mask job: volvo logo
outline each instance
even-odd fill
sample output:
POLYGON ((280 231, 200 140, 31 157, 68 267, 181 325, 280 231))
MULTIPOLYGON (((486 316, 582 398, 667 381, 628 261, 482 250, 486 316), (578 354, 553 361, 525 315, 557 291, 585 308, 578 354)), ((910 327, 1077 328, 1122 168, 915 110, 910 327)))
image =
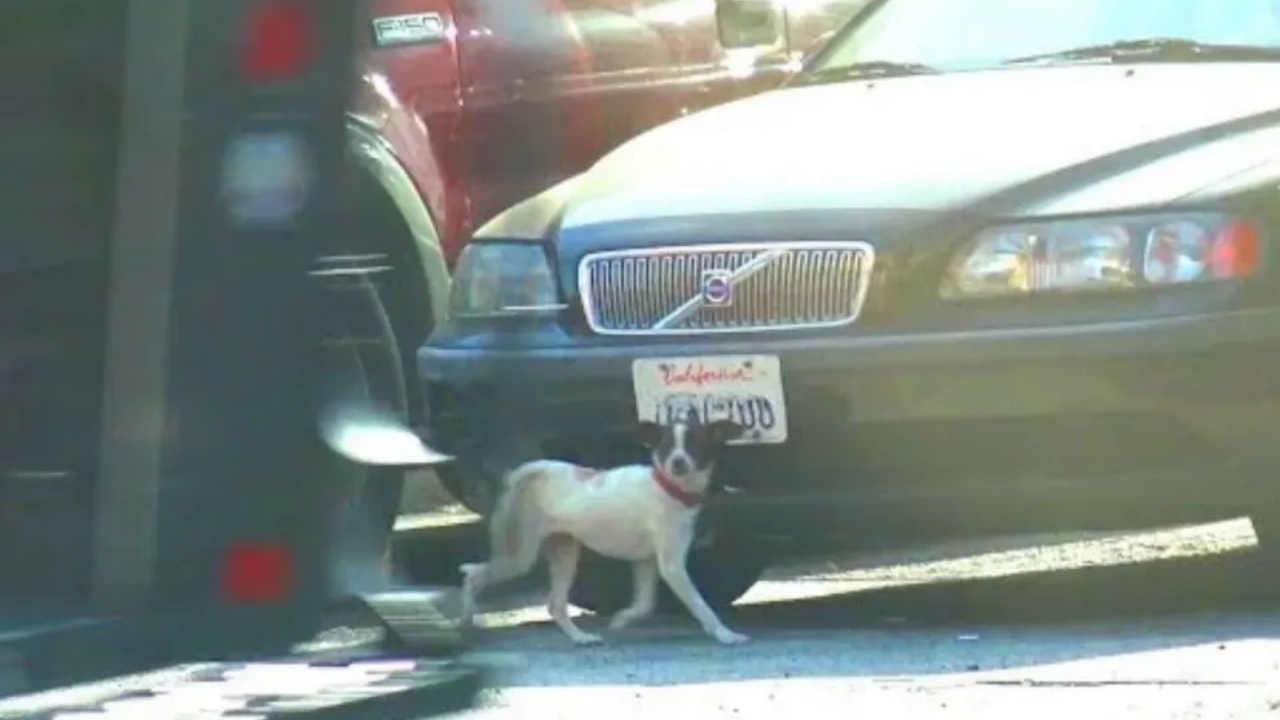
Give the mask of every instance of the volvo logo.
POLYGON ((701 285, 703 301, 709 306, 729 306, 733 300, 733 273, 730 269, 717 268, 702 271, 701 285))

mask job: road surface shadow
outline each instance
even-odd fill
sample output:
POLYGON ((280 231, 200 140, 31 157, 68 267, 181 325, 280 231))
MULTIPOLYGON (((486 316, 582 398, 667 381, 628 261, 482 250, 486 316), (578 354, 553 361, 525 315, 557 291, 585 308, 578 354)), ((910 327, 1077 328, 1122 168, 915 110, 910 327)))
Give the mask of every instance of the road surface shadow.
MULTIPOLYGON (((849 629, 879 631, 1031 626, 1040 628, 1097 623, 1156 621, 1213 613, 1266 613, 1280 608, 1273 595, 1259 581, 1265 571, 1259 553, 1245 550, 1216 556, 1162 560, 1115 566, 1037 572, 997 578, 958 579, 831 593, 800 599, 741 603, 721 614, 728 624, 756 633, 849 629)), ((495 617, 487 623, 494 629, 485 635, 499 637, 508 629, 553 628, 544 616, 545 584, 535 575, 521 585, 497 590, 481 603, 495 617)), ((691 618, 672 616, 653 619, 647 624, 664 633, 690 626, 691 618)), ((605 620, 583 612, 578 621, 586 628, 600 628, 605 620)))
POLYGON ((617 634, 604 630, 604 619, 586 615, 577 618, 583 629, 605 633, 605 646, 576 648, 551 623, 539 619, 476 634, 477 649, 516 654, 515 671, 499 676, 500 687, 572 687, 638 684, 654 686, 808 678, 819 681, 900 678, 916 683, 931 677, 972 684, 1157 685, 1227 685, 1257 682, 1274 675, 1274 643, 1259 651, 1257 642, 1280 638, 1280 613, 1266 611, 1267 603, 1253 585, 1260 568, 1256 552, 1243 551, 1217 557, 1168 560, 1121 566, 1038 573, 992 579, 946 581, 852 592, 814 599, 767 602, 735 608, 722 616, 732 628, 752 635, 752 644, 719 648, 689 619, 659 618, 617 634))
MULTIPOLYGON (((784 559, 732 612, 742 622, 762 628, 867 627, 886 623, 955 624, 1072 622, 1220 610, 1280 609, 1280 578, 1264 563, 1246 519, 1180 529, 1047 537, 999 538, 832 560, 784 559)), ((409 579, 419 584, 457 585, 459 563, 482 559, 484 539, 477 525, 403 536, 396 553, 409 579)), ((493 604, 506 609, 543 604, 545 575, 540 567, 524 579, 495 590, 493 604)))
MULTIPOLYGON (((977 675, 988 671, 1041 674, 1047 669, 1086 660, 1087 673, 1109 672, 1097 668, 1125 668, 1120 674, 1149 671, 1151 682, 1213 684, 1215 673, 1236 673, 1239 667, 1210 653, 1280 636, 1280 579, 1258 551, 1247 519, 1176 537, 1147 532, 1093 534, 1090 539, 1009 539, 971 543, 946 550, 918 549, 842 563, 804 558, 782 563, 737 606, 721 615, 730 626, 751 635, 756 641, 743 647, 719 648, 689 618, 657 618, 618 634, 604 630, 605 619, 583 614, 577 620, 587 630, 602 632, 611 641, 603 647, 575 648, 545 617, 545 575, 540 571, 485 598, 487 628, 473 634, 477 649, 517 654, 519 671, 501 676, 500 687, 558 687, 630 684, 681 685, 762 679, 964 675, 966 682, 1006 682, 977 675), (1196 667, 1190 678, 1171 677, 1196 667)), ((416 583, 456 585, 458 563, 483 558, 485 541, 479 524, 463 523, 402 533, 397 548, 398 561, 416 583)))

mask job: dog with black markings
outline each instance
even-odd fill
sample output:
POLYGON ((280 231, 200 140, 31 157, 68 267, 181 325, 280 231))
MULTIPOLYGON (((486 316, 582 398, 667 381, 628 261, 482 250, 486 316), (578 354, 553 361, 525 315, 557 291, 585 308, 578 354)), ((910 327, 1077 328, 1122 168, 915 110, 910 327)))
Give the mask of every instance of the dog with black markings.
POLYGON ((695 536, 695 522, 710 486, 716 455, 725 444, 744 435, 744 427, 725 419, 703 424, 695 411, 667 426, 642 421, 638 429, 639 440, 651 451, 651 463, 597 470, 557 460, 536 460, 520 465, 507 475, 490 522, 490 556, 488 562, 462 564, 462 624, 472 624, 478 596, 486 587, 523 576, 535 565, 540 551, 546 555, 550 576, 549 611, 556 625, 580 646, 602 642, 602 637, 582 631, 568 615, 569 594, 576 574, 581 544, 603 555, 633 563, 633 600, 613 617, 608 628, 617 631, 651 614, 656 607, 659 577, 709 634, 722 644, 739 644, 749 639, 729 629, 704 599, 687 572, 686 561, 695 536))

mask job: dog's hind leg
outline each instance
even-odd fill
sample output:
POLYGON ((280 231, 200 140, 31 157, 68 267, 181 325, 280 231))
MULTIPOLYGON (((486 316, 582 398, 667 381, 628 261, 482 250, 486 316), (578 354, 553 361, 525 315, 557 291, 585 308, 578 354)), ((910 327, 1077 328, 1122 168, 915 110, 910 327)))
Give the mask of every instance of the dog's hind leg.
POLYGON ((630 605, 617 613, 611 621, 609 626, 611 630, 620 630, 639 620, 651 615, 656 606, 658 584, 658 571, 655 559, 651 558, 646 560, 636 561, 633 565, 633 599, 630 605))
POLYGON ((489 586, 512 580, 528 573, 536 563, 539 549, 542 541, 540 536, 532 536, 518 545, 514 554, 503 554, 492 556, 487 563, 466 563, 460 566, 463 576, 460 619, 463 625, 471 624, 475 612, 476 600, 481 592, 489 586))
POLYGON ((463 575, 460 620, 465 626, 473 621, 478 595, 487 587, 514 579, 526 574, 533 568, 537 558, 537 544, 531 550, 518 555, 493 558, 487 563, 466 563, 459 567, 463 575))
POLYGON ((603 641, 600 636, 584 632, 571 619, 568 612, 569 596, 576 573, 581 548, 575 538, 567 535, 552 535, 546 539, 544 547, 550 577, 549 612, 556 625, 578 645, 596 644, 603 641))
POLYGON ((529 572, 536 562, 544 533, 537 512, 526 504, 529 488, 541 479, 531 466, 523 466, 513 471, 505 481, 505 488, 499 498, 489 522, 490 546, 490 559, 484 563, 464 563, 458 568, 462 575, 460 622, 465 626, 472 623, 478 596, 486 587, 516 578, 529 572))

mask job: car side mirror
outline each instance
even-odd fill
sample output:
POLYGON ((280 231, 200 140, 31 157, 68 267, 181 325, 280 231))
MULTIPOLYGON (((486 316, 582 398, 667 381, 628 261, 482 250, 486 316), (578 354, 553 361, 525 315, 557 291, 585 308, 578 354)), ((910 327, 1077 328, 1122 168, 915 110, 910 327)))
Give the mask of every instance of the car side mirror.
POLYGON ((724 49, 735 49, 777 45, 783 38, 783 24, 781 14, 775 5, 771 0, 716 0, 716 22, 719 41, 724 49))

